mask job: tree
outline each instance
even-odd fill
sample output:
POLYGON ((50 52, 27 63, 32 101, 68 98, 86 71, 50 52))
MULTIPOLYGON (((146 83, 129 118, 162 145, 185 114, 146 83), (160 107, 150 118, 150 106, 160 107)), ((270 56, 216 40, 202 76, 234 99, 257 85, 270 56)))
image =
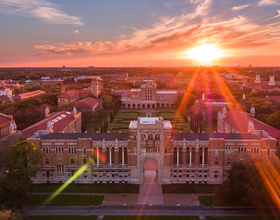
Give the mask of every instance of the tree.
POLYGON ((36 148, 36 147, 32 142, 28 141, 22 141, 10 147, 8 158, 10 167, 9 166, 9 171, 8 175, 9 179, 13 181, 18 181, 27 184, 31 183, 31 177, 35 176, 38 171, 40 170, 40 166, 39 165, 41 161, 44 156, 44 154, 41 150, 37 149, 36 148))

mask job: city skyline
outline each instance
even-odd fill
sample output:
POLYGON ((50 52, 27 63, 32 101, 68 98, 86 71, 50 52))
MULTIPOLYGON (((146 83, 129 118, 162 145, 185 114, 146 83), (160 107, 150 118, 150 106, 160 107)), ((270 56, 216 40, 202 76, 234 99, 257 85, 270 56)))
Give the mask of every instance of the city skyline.
POLYGON ((248 65, 258 66, 279 65, 280 52, 275 49, 280 47, 280 2, 276 0, 220 1, 206 0, 166 1, 155 2, 145 1, 97 1, 78 2, 70 0, 51 1, 41 0, 0 0, 0 26, 1 30, 0 53, 0 67, 43 67, 74 66, 148 66, 215 65, 225 66, 248 65), (190 50, 203 45, 212 45, 220 50, 222 54, 212 61, 208 59, 198 60, 188 54, 190 50))

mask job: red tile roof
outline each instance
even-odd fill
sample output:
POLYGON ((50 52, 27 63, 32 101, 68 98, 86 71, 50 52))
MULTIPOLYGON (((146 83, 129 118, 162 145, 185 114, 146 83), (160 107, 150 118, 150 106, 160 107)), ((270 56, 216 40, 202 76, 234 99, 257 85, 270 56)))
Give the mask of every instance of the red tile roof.
POLYGON ((35 133, 40 130, 47 130, 47 125, 48 121, 52 121, 53 123, 53 133, 59 133, 71 123, 74 121, 75 121, 75 119, 72 112, 64 111, 50 115, 48 118, 46 118, 29 127, 22 130, 22 134, 26 137, 28 138, 32 136, 35 133))
POLYGON ((4 114, 1 114, 0 112, 0 126, 4 125, 11 122, 13 119, 8 116, 4 114))
POLYGON ((77 107, 80 108, 93 108, 99 103, 103 100, 99 99, 93 98, 91 97, 89 97, 84 99, 83 99, 77 102, 77 107))
POLYGON ((25 93, 20 94, 14 97, 17 99, 22 99, 29 98, 40 95, 45 93, 45 91, 40 90, 37 90, 33 91, 25 93))
POLYGON ((91 90, 74 90, 76 91, 80 94, 91 94, 91 90))
POLYGON ((255 130, 263 130, 268 133, 271 137, 276 138, 280 138, 280 130, 279 130, 268 125, 244 113, 236 110, 232 110, 227 112, 227 117, 223 120, 226 122, 231 125, 235 128, 242 133, 247 133, 248 131, 248 126, 249 120, 252 120, 254 125, 255 130))
POLYGON ((0 101, 10 100, 9 99, 7 96, 3 95, 0 96, 0 101))
POLYGON ((72 97, 77 95, 77 91, 75 90, 71 90, 66 92, 65 92, 57 96, 57 98, 65 98, 72 97))

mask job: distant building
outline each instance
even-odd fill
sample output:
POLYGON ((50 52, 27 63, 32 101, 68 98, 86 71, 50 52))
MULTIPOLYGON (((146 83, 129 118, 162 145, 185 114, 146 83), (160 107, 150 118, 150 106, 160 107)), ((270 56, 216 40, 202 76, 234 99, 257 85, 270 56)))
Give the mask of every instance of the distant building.
POLYGON ((254 82, 255 83, 247 83, 246 85, 247 87, 252 89, 252 92, 265 91, 269 92, 276 91, 280 91, 280 85, 275 82, 275 80, 274 76, 269 76, 269 80, 270 81, 261 83, 260 75, 258 74, 255 79, 254 82))
POLYGON ((51 114, 49 114, 49 111, 47 106, 45 113, 46 118, 28 127, 21 131, 22 135, 28 138, 34 135, 36 136, 36 133, 40 131, 50 131, 53 133, 80 133, 81 131, 81 113, 77 111, 75 107, 74 108, 72 112, 66 111, 59 112, 51 114))
POLYGON ((97 97, 103 88, 103 86, 100 82, 93 80, 90 87, 86 89, 80 90, 72 90, 65 92, 64 86, 63 88, 62 86, 61 94, 57 96, 58 105, 68 104, 69 102, 73 101, 77 102, 79 100, 87 97, 91 94, 97 97))
POLYGON ((84 99, 83 99, 77 102, 77 108, 78 110, 87 109, 91 109, 93 112, 101 108, 102 106, 102 101, 103 100, 89 97, 84 99))
POLYGON ((143 84, 142 83, 141 88, 133 88, 129 90, 112 90, 113 93, 121 95, 122 105, 123 108, 144 108, 169 107, 173 107, 179 93, 183 92, 184 94, 185 90, 169 90, 157 89, 157 85, 154 83, 151 84, 143 84))
POLYGON ((63 80, 61 79, 43 79, 45 80, 41 80, 41 84, 44 85, 52 85, 63 84, 63 80))
POLYGON ((45 92, 45 91, 40 90, 37 90, 29 92, 25 93, 22 93, 18 95, 13 97, 13 99, 16 100, 14 101, 27 99, 39 96, 46 93, 45 92))
POLYGON ((252 107, 249 114, 235 110, 228 111, 224 108, 221 112, 218 113, 218 120, 217 131, 220 133, 246 133, 250 131, 251 130, 262 130, 266 132, 267 134, 273 138, 277 139, 277 147, 279 146, 280 142, 280 130, 279 130, 268 125, 260 121, 255 118, 255 111, 254 107, 252 107))
POLYGON ((12 94, 12 90, 10 88, 6 87, 0 87, 0 96, 5 96, 9 99, 11 99, 13 95, 12 94))
POLYGON ((13 116, 11 115, 6 115, 2 113, 0 113, 0 136, 6 136, 12 133, 16 132, 17 128, 17 127, 14 120, 13 121, 13 116))

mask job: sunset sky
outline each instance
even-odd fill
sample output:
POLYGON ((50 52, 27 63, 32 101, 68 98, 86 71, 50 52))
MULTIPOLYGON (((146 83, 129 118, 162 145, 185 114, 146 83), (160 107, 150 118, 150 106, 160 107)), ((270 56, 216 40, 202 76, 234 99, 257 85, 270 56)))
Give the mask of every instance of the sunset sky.
POLYGON ((93 66, 150 66, 213 65, 229 66, 244 65, 262 66, 273 65, 280 65, 280 0, 167 0, 163 1, 157 0, 57 0, 0 0, 0 67, 45 67, 50 66, 59 67, 64 65, 76 67, 93 66), (202 63, 196 60, 190 59, 187 54, 190 49, 205 44, 211 44, 223 51, 223 57, 211 62, 202 63))

